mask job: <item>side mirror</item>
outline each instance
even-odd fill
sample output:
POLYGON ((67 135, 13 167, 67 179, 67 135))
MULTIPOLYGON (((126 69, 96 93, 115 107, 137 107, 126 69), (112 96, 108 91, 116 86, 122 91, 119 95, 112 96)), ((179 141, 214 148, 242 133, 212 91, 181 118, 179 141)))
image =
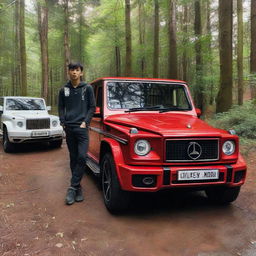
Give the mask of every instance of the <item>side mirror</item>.
POLYGON ((0 106, 0 112, 3 112, 3 106, 0 106))
POLYGON ((51 106, 48 106, 46 107, 47 111, 51 111, 51 106))
POLYGON ((100 107, 96 107, 96 109, 94 113, 94 117, 101 117, 101 112, 100 107))
POLYGON ((196 110, 196 113, 198 117, 199 119, 202 114, 201 110, 198 108, 194 109, 196 110))

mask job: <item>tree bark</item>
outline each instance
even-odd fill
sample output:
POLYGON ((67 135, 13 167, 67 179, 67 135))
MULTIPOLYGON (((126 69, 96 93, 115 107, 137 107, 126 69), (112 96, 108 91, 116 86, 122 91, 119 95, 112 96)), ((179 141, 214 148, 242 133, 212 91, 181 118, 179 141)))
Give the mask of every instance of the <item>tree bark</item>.
POLYGON ((26 59, 26 53, 25 34, 25 21, 24 23, 25 15, 25 0, 20 0, 20 9, 19 24, 20 28, 19 29, 20 47, 20 55, 21 73, 21 94, 22 96, 26 96, 27 94, 27 78, 26 59))
POLYGON ((169 20, 168 22, 169 28, 168 32, 169 36, 169 47, 168 66, 168 78, 175 79, 177 79, 178 75, 178 70, 177 65, 178 67, 177 52, 176 32, 176 5, 175 0, 170 0, 169 3, 169 20))
POLYGON ((251 93, 251 97, 252 99, 256 98, 256 2, 255 0, 251 0, 251 40, 251 44, 250 63, 250 69, 251 77, 250 81, 251 93))
POLYGON ((187 3, 185 3, 183 11, 183 44, 182 61, 182 78, 185 82, 186 81, 188 80, 187 76, 188 58, 187 51, 188 35, 187 37, 188 29, 188 7, 187 3))
POLYGON ((196 79, 195 98, 195 102, 198 108, 200 108, 203 113, 204 107, 204 103, 203 105, 204 99, 202 80, 202 58, 201 39, 202 34, 201 15, 201 9, 200 0, 196 0, 195 3, 195 21, 194 26, 196 42, 195 43, 196 63, 196 79))
POLYGON ((243 104, 243 5, 242 0, 237 0, 237 8, 238 24, 238 28, 237 51, 237 63, 238 81, 238 104, 241 105, 243 104))
POLYGON ((141 55, 139 60, 140 66, 141 77, 144 77, 145 75, 145 55, 144 51, 145 43, 145 16, 144 3, 141 1, 143 0, 139 0, 138 16, 139 18, 139 42, 141 55))
POLYGON ((132 72, 132 50, 131 31, 131 24, 130 15, 131 9, 130 0, 125 0, 125 32, 126 50, 126 55, 125 70, 125 74, 127 77, 131 76, 132 72))
POLYGON ((48 48, 48 4, 46 0, 45 0, 42 5, 40 1, 38 3, 38 26, 40 42, 41 54, 42 74, 42 80, 41 95, 49 104, 49 97, 48 93, 49 83, 49 69, 48 48))
POLYGON ((69 37, 69 7, 68 9, 69 0, 64 0, 64 80, 68 80, 69 79, 68 72, 68 65, 70 62, 70 54, 69 37))
POLYGON ((216 105, 216 111, 217 113, 221 112, 225 112, 229 110, 232 105, 232 37, 233 19, 232 17, 233 5, 232 1, 228 0, 219 0, 219 31, 220 65, 220 86, 217 98, 216 105))
POLYGON ((115 63, 116 71, 116 75, 118 78, 121 74, 121 59, 120 48, 119 46, 115 46, 115 63))
POLYGON ((159 4, 158 0, 154 0, 154 36, 154 48, 153 65, 153 76, 154 78, 158 78, 159 76, 159 4))

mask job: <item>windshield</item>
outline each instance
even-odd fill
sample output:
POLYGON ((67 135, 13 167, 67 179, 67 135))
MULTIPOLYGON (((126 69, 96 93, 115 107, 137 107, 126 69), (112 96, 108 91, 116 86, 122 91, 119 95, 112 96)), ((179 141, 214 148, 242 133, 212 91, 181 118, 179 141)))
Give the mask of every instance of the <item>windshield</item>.
POLYGON ((43 100, 42 99, 16 98, 14 99, 7 99, 6 102, 6 110, 45 110, 45 105, 43 100))
POLYGON ((163 83, 151 82, 107 82, 107 100, 108 108, 113 109, 141 109, 154 109, 159 110, 163 109, 180 110, 191 110, 192 108, 187 96, 185 87, 180 84, 163 83))

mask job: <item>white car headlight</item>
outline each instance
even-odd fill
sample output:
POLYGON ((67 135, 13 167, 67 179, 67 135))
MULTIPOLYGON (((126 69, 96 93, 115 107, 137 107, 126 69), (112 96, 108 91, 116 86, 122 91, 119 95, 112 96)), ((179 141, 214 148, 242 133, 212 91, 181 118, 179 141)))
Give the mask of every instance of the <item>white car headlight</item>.
POLYGON ((52 126, 55 127, 58 125, 58 121, 57 120, 53 120, 52 122, 52 126))
POLYGON ((227 141, 223 144, 222 149, 223 153, 227 155, 232 155, 235 151, 235 143, 232 141, 227 141))
POLYGON ((17 126, 21 128, 22 126, 23 128, 23 122, 22 121, 18 121, 17 124, 17 126))
POLYGON ((134 150, 137 155, 142 156, 146 155, 150 152, 151 148, 150 143, 146 140, 139 140, 135 143, 134 148, 134 150))

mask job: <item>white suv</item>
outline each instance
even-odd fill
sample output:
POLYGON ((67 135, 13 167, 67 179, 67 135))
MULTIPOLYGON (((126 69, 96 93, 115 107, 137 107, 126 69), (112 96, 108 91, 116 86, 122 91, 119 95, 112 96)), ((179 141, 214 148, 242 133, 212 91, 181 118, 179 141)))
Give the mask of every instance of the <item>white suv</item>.
POLYGON ((0 97, 0 131, 3 135, 3 147, 5 152, 13 152, 15 143, 47 142, 49 142, 51 146, 56 147, 60 147, 62 143, 63 135, 63 129, 60 125, 58 116, 49 115, 48 111, 51 107, 47 107, 43 98, 27 97, 17 97, 9 96, 7 97, 0 97))

